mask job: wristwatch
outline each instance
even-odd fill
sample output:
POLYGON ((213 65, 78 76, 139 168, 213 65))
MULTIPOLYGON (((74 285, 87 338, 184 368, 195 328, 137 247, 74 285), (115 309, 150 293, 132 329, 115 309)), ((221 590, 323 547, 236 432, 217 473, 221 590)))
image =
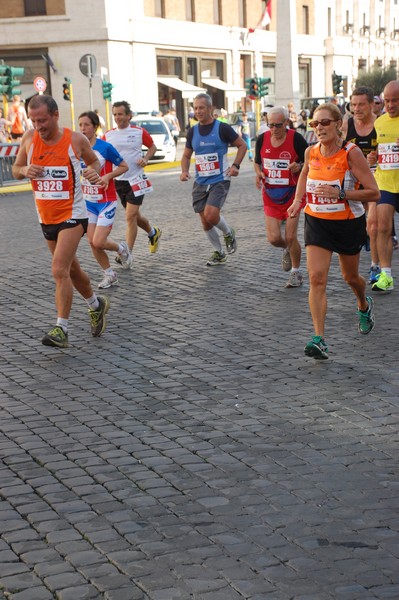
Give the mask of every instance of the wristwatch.
POLYGON ((232 163, 232 167, 233 166, 238 170, 240 170, 240 165, 236 163, 232 163))
POLYGON ((337 197, 341 200, 344 200, 346 197, 346 193, 344 189, 341 189, 339 192, 339 196, 337 197))

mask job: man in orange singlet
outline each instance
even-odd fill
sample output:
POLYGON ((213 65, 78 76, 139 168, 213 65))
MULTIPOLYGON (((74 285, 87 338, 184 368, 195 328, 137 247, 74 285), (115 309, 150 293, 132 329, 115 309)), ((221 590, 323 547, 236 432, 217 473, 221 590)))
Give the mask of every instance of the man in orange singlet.
POLYGON ((88 304, 92 336, 97 337, 102 334, 106 326, 106 314, 109 308, 109 299, 105 296, 98 296, 94 293, 88 276, 81 268, 76 255, 79 242, 87 229, 88 218, 80 181, 81 158, 87 166, 83 173, 85 178, 95 185, 103 185, 99 174, 100 164, 86 137, 67 128, 60 128, 58 123, 59 115, 57 104, 51 96, 39 95, 32 98, 29 105, 29 113, 34 129, 26 132, 22 139, 20 149, 13 167, 13 174, 16 179, 30 178, 31 180, 39 221, 52 256, 52 272, 56 287, 55 297, 57 312, 57 323, 41 340, 44 345, 64 348, 68 347, 68 323, 72 302, 74 288, 81 294, 88 304))
POLYGON ((21 101, 20 96, 14 94, 12 103, 9 107, 8 114, 8 119, 11 123, 11 136, 13 143, 20 143, 22 136, 25 131, 30 129, 30 125, 27 117, 25 109, 21 101))

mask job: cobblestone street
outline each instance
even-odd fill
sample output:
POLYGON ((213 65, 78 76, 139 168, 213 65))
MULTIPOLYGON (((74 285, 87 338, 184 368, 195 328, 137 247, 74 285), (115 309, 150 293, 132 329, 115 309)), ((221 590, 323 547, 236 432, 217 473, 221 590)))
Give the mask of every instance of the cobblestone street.
MULTIPOLYGON (((60 350, 43 346, 39 339, 55 323, 54 288, 50 270, 50 256, 40 229, 30 192, 0 195, 1 242, 0 405, 0 599, 21 600, 382 600, 399 598, 398 364, 398 291, 375 297, 376 327, 368 337, 358 335, 355 298, 340 277, 337 256, 333 260, 328 289, 329 304, 326 337, 330 350, 330 360, 318 362, 304 356, 303 347, 313 333, 307 299, 308 285, 303 255, 304 287, 285 290, 287 275, 281 269, 281 251, 266 244, 263 211, 249 160, 232 186, 225 210, 226 219, 236 228, 239 247, 224 266, 205 267, 212 250, 191 207, 191 183, 179 183, 177 170, 150 172, 155 192, 144 201, 143 213, 163 229, 160 251, 150 256, 145 235, 139 231, 132 271, 118 271, 119 286, 105 291, 110 297, 109 326, 101 338, 91 338, 86 305, 76 294, 70 320, 70 349, 60 350)), ((84 237, 78 255, 95 284, 102 278, 84 237)), ((124 239, 124 213, 120 206, 112 238, 124 239)), ((362 274, 368 273, 369 254, 361 253, 362 274)), ((399 290, 398 251, 392 266, 399 290)))

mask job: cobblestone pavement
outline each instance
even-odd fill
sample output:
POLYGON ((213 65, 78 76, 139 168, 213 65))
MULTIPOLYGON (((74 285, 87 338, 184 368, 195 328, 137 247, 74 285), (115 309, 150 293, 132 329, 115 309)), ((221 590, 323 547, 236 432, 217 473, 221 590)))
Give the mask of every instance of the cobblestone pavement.
MULTIPOLYGON (((30 194, 0 195, 1 232, 0 460, 0 598, 15 600, 176 600, 351 600, 399 598, 398 406, 399 402, 397 292, 376 298, 376 329, 368 336, 358 336, 355 300, 340 277, 335 257, 330 277, 327 339, 332 357, 319 363, 303 356, 303 348, 312 331, 307 302, 307 277, 302 289, 284 289, 287 274, 280 269, 281 252, 266 245, 262 210, 249 163, 233 183, 225 213, 237 230, 239 249, 224 266, 209 269, 204 266, 211 252, 190 205, 191 183, 180 184, 176 172, 152 172, 155 193, 145 201, 144 212, 164 230, 159 254, 149 255, 144 234, 139 232, 133 270, 119 272, 120 286, 106 291, 111 300, 108 328, 102 338, 91 338, 85 304, 76 296, 71 317, 70 349, 58 350, 40 345, 41 336, 55 321, 49 255, 38 225, 30 194)), ((83 239, 79 254, 94 282, 100 281, 100 273, 83 239)), ((123 238, 124 216, 120 209, 113 237, 123 238)), ((361 269, 367 271, 369 256, 364 252, 361 269)), ((398 271, 395 252, 394 273, 398 271)))

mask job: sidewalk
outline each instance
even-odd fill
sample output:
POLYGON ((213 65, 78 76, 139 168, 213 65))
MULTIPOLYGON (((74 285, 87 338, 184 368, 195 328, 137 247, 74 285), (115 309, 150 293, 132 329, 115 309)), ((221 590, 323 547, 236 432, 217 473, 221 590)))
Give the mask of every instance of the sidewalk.
MULTIPOLYGON (((91 338, 85 304, 76 296, 71 317, 70 348, 64 351, 41 346, 40 339, 54 318, 50 257, 37 222, 31 194, 4 195, 1 200, 2 244, 0 347, 0 599, 17 600, 380 600, 399 598, 398 435, 399 379, 397 365, 397 292, 375 297, 377 326, 368 337, 357 334, 356 307, 334 257, 328 289, 329 307, 326 337, 330 347, 330 360, 318 362, 305 357, 302 350, 312 330, 307 301, 307 277, 302 289, 285 289, 280 253, 266 244, 262 207, 253 183, 253 167, 245 163, 232 187, 224 212, 237 230, 238 251, 221 267, 205 268, 210 249, 190 205, 191 184, 179 183, 177 171, 152 172, 155 193, 145 202, 144 213, 164 229, 159 253, 150 256, 144 234, 138 233, 133 271, 119 271, 120 286, 106 291, 111 300, 108 329, 101 338, 91 338)), ((101 277, 84 238, 78 254, 94 283, 101 277)), ((119 240, 124 234, 124 214, 119 211, 112 235, 119 240)), ((369 255, 361 254, 362 271, 367 271, 369 255)), ((399 257, 394 253, 394 274, 399 257)))

